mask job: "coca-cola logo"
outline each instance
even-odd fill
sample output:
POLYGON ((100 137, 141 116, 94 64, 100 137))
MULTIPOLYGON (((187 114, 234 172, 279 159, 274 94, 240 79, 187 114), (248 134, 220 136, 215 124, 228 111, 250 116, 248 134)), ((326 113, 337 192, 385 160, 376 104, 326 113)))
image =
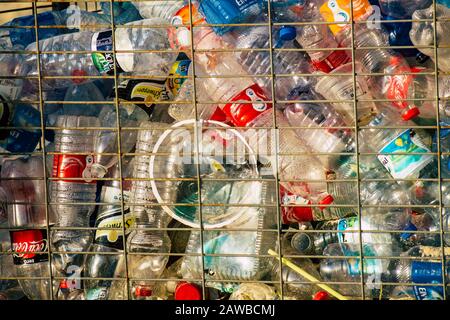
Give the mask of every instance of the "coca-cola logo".
POLYGON ((14 252, 13 256, 18 258, 29 259, 34 257, 35 256, 35 252, 43 252, 47 251, 47 246, 48 244, 47 239, 40 239, 42 240, 34 241, 13 243, 12 245, 12 249, 15 253, 14 252), (25 252, 23 253, 18 253, 20 252, 25 252))

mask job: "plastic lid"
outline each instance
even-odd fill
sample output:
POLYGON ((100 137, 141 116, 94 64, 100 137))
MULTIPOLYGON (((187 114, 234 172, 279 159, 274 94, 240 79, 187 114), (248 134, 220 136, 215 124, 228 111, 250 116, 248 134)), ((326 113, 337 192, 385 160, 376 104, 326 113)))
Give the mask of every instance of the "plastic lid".
POLYGON ((202 295, 199 288, 194 284, 186 282, 182 282, 176 287, 174 296, 175 300, 200 300, 202 299, 202 295))
POLYGON ((413 108, 412 108, 403 113, 402 116, 403 120, 407 121, 412 119, 419 115, 420 114, 420 110, 416 107, 415 107, 413 108))
POLYGON ((137 286, 135 290, 135 295, 138 297, 147 297, 152 295, 152 291, 149 287, 143 286, 137 286))
POLYGON ((296 37, 296 28, 292 26, 283 26, 279 31, 279 35, 281 40, 286 41, 291 41, 295 39, 296 37))
POLYGON ((321 291, 317 292, 313 297, 313 300, 329 300, 329 294, 327 292, 323 291, 321 291))
POLYGON ((60 281, 60 283, 59 288, 63 289, 67 289, 68 287, 66 279, 64 279, 60 281))

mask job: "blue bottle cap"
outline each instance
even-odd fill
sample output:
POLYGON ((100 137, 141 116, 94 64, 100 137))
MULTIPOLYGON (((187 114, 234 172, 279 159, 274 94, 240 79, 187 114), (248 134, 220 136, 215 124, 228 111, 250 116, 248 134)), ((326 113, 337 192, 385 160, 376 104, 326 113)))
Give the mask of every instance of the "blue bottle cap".
POLYGON ((295 39, 296 37, 296 28, 293 26, 284 26, 280 29, 279 34, 279 36, 282 41, 291 41, 295 39))

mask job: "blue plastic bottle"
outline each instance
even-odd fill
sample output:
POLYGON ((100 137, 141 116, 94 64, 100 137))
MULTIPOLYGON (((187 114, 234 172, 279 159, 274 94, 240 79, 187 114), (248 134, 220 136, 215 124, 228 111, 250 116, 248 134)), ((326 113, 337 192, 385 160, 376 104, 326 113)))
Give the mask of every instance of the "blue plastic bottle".
MULTIPOLYGON (((200 11, 205 17, 207 22, 211 24, 236 24, 246 22, 252 19, 252 17, 256 17, 260 15, 263 9, 262 0, 237 0, 233 1, 211 0, 199 0, 199 7, 200 11)), ((212 28, 217 34, 222 35, 233 29, 233 26, 216 26, 212 28)))

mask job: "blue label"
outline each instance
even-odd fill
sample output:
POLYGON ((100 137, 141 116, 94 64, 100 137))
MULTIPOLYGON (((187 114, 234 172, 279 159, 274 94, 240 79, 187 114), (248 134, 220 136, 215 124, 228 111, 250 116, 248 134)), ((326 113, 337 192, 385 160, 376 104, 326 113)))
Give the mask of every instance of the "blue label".
POLYGON ((380 151, 380 153, 390 153, 392 154, 381 154, 377 156, 378 159, 394 178, 399 179, 404 179, 413 175, 427 164, 432 161, 432 156, 428 154, 430 151, 424 144, 416 132, 412 129, 407 129, 392 140, 384 147, 380 151), (419 154, 409 155, 406 153, 424 153, 423 155, 419 154), (392 153, 402 153, 398 155, 392 153))
MULTIPOLYGON (((229 24, 240 23, 248 20, 252 16, 258 15, 262 9, 262 0, 231 0, 227 1, 217 0, 204 0, 200 2, 200 10, 206 18, 207 22, 211 24, 229 24)), ((217 34, 221 35, 231 30, 233 27, 212 27, 217 34)))
POLYGON ((41 137, 41 129, 30 129, 24 128, 27 126, 40 127, 40 112, 31 106, 23 104, 20 104, 15 107, 13 118, 8 126, 15 127, 22 127, 20 128, 15 128, 10 130, 7 137, 4 140, 0 142, 0 146, 10 152, 32 152, 36 147, 41 137))
MULTIPOLYGON (((421 283, 426 284, 431 283, 442 284, 442 264, 438 262, 429 262, 413 261, 411 264, 411 281, 414 283, 421 283)), ((418 300, 442 300, 443 294, 443 288, 440 286, 432 287, 434 286, 414 286, 414 291, 415 295, 418 300)))

